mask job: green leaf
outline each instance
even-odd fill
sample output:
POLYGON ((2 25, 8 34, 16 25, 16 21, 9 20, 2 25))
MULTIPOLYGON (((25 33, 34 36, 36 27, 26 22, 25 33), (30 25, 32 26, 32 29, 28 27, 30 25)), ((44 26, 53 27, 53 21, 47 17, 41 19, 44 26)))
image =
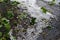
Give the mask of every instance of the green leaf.
POLYGON ((2 32, 0 32, 0 38, 2 36, 2 32))
POLYGON ((55 2, 55 0, 52 0, 52 2, 55 2))
POLYGON ((15 16, 14 15, 12 11, 8 11, 7 13, 7 17, 10 19, 11 19, 15 16))
POLYGON ((11 0, 9 0, 0 0, 0 2, 7 2, 11 0))
POLYGON ((4 24, 4 25, 9 23, 9 20, 5 19, 7 18, 2 18, 2 24, 4 24))
POLYGON ((2 40, 2 38, 0 38, 0 40, 2 40))
POLYGON ((4 0, 0 0, 0 2, 4 2, 4 0))
POLYGON ((4 38, 3 36, 0 40, 6 40, 5 36, 4 38))
POLYGON ((37 22, 34 21, 37 19, 32 17, 30 24, 33 25, 37 22))
POLYGON ((11 26, 9 25, 11 24, 5 24, 5 27, 7 31, 10 31, 11 26))
POLYGON ((2 26, 3 25, 0 25, 0 29, 2 26))
POLYGON ((12 4, 10 5, 15 5, 20 4, 20 3, 16 1, 12 1, 12 4))
POLYGON ((4 25, 7 30, 8 31, 9 31, 11 26, 10 25, 9 21, 5 18, 2 18, 2 24, 4 24, 4 25))
POLYGON ((7 2, 11 0, 9 0, 4 0, 4 2, 7 2))
POLYGON ((41 8, 43 13, 46 13, 48 10, 46 8, 42 7, 41 8))
POLYGON ((11 36, 7 33, 6 32, 5 37, 9 38, 11 36))

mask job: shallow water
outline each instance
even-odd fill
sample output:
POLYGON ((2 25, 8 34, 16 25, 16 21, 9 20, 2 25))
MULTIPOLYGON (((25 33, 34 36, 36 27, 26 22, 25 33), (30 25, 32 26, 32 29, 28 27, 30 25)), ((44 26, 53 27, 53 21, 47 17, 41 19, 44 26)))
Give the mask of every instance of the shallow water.
POLYGON ((45 23, 45 21, 42 21, 42 19, 46 19, 46 21, 49 21, 51 17, 54 18, 54 15, 49 12, 46 13, 45 15, 42 11, 41 9, 41 6, 38 6, 36 3, 37 0, 15 0, 22 3, 22 1, 25 6, 28 8, 28 14, 30 14, 31 16, 36 18, 36 22, 38 23, 36 24, 37 25, 36 28, 29 28, 27 29, 27 35, 25 40, 36 40, 38 37, 40 32, 41 33, 43 31, 42 28, 44 28, 47 27, 49 22, 48 23, 45 23), (31 33, 34 32, 36 34, 32 36, 32 34, 31 33), (24 1, 24 2, 23 1, 24 1))
MULTIPOLYGON (((60 34, 60 6, 56 4, 56 5, 53 6, 50 6, 47 4, 46 1, 45 1, 41 3, 41 1, 38 0, 37 2, 37 5, 39 5, 39 6, 44 6, 46 9, 50 10, 52 12, 52 14, 56 16, 56 20, 54 19, 51 20, 53 22, 51 23, 52 27, 55 27, 49 31, 48 30, 45 30, 45 33, 47 31, 48 36, 46 34, 45 39, 44 39, 43 35, 40 35, 40 37, 37 40, 50 40, 51 39, 51 40, 60 40, 59 38, 60 38, 60 35, 59 34, 60 34), (45 5, 42 5, 42 4, 45 4, 45 5), (59 37, 57 37, 58 35, 59 37), (57 38, 57 39, 56 39, 57 38)), ((57 2, 58 0, 56 0, 56 2, 59 3, 57 2)), ((60 1, 60 0, 59 1, 60 1)))

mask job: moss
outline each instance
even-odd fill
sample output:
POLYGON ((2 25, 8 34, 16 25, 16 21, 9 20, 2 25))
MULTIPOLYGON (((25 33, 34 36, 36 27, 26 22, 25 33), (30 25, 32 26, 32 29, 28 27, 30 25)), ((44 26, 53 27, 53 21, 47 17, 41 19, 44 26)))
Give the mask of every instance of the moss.
POLYGON ((46 13, 48 10, 46 8, 42 7, 41 6, 42 12, 46 14, 46 13))
POLYGON ((53 0, 48 4, 51 6, 55 5, 55 0, 53 0))
POLYGON ((30 24, 30 25, 34 25, 36 23, 35 20, 37 19, 32 17, 30 24))
POLYGON ((51 2, 53 3, 49 3, 50 6, 52 6, 56 3, 51 2))
POLYGON ((51 26, 47 26, 47 29, 50 30, 53 28, 51 26))

